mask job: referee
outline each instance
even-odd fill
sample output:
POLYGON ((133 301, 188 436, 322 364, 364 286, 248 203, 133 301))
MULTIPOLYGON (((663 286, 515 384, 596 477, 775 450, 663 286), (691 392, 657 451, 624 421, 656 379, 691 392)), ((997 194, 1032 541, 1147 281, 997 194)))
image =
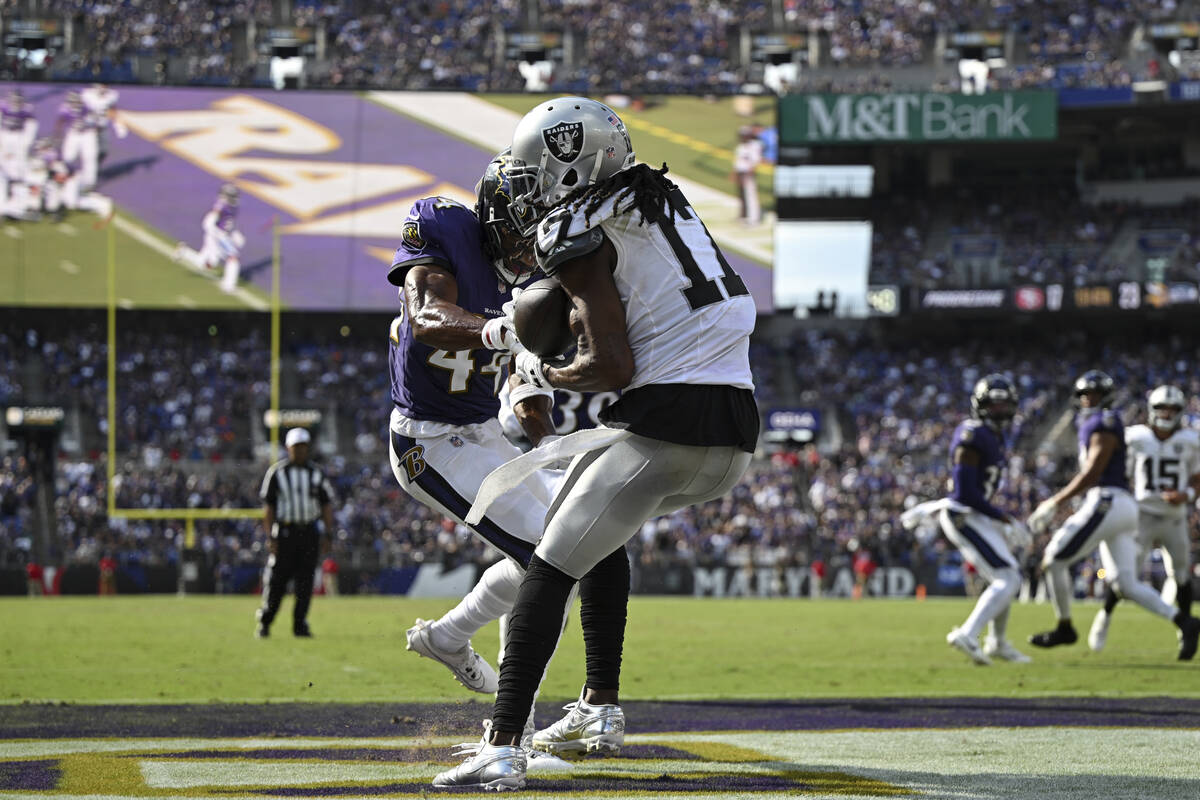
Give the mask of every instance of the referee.
POLYGON ((264 575, 264 604, 256 613, 258 623, 256 637, 268 638, 271 624, 279 610, 289 579, 294 581, 295 601, 293 615, 293 634, 298 637, 312 637, 306 619, 312 596, 315 570, 318 562, 321 535, 317 523, 323 520, 326 537, 332 535, 333 527, 332 505, 334 497, 331 485, 320 469, 308 463, 310 435, 305 428, 291 428, 285 438, 288 457, 272 465, 266 473, 260 493, 264 506, 264 527, 269 534, 270 557, 264 575))

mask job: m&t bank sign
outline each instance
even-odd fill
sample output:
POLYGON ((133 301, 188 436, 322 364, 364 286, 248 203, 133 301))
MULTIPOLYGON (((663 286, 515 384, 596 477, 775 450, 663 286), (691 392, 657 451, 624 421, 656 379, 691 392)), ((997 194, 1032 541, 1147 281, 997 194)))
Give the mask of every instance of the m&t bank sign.
POLYGON ((1057 137, 1057 94, 1051 91, 1022 91, 971 95, 932 93, 907 93, 843 95, 823 94, 789 95, 780 99, 779 115, 781 140, 786 144, 797 145, 885 142, 957 142, 1047 140, 1057 137))

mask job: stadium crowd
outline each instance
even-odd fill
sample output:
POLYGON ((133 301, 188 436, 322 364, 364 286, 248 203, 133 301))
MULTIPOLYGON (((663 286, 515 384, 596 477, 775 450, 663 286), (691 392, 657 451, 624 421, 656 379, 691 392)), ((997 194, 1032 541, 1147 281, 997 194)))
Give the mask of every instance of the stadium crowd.
MULTIPOLYGON (((801 74, 792 90, 914 88, 897 68, 932 64, 938 35, 963 31, 1000 31, 1014 36, 1014 59, 988 76, 995 89, 1127 87, 1136 79, 1193 77, 1194 66, 1169 67, 1155 52, 1130 53, 1135 28, 1158 21, 1195 19, 1195 4, 1187 0, 1146 0, 981 2, 977 0, 931 0, 830 2, 826 0, 755 0, 610 3, 605 0, 449 0, 437 3, 387 4, 372 0, 272 2, 268 0, 227 0, 204 4, 147 0, 138 3, 85 0, 49 0, 45 11, 54 16, 87 20, 88 35, 52 68, 56 77, 77 80, 134 81, 133 60, 146 58, 157 65, 157 80, 168 80, 166 63, 173 59, 184 65, 171 73, 186 82, 239 85, 269 82, 259 44, 273 27, 321 31, 325 57, 308 66, 307 86, 512 91, 524 88, 516 54, 504 52, 507 34, 537 30, 579 37, 573 63, 558 66, 550 81, 553 91, 646 93, 738 91, 755 74, 742 61, 740 32, 797 32, 818 38, 822 71, 801 74)), ((956 90, 958 76, 942 76, 925 88, 956 90)), ((14 16, 17 4, 9 1, 2 10, 14 16)))
MULTIPOLYGON (((1000 344, 986 331, 964 336, 889 336, 868 327, 841 331, 803 330, 779 340, 756 340, 752 351, 763 405, 790 398, 784 387, 799 387, 792 401, 825 408, 839 434, 802 447, 768 446, 736 491, 723 499, 650 522, 629 548, 641 566, 826 564, 830 572, 858 560, 881 566, 916 566, 948 557, 945 542, 933 530, 906 531, 897 520, 906 507, 942 494, 948 475, 946 447, 975 381, 990 370, 1011 374, 1021 390, 1021 409, 1009 436, 1015 456, 997 504, 1025 514, 1074 469, 1070 444, 1051 454, 1038 449, 1070 402, 1069 376, 1100 364, 1118 380, 1120 404, 1132 422, 1144 413, 1144 397, 1157 383, 1174 382, 1190 393, 1192 419, 1200 414, 1200 382, 1195 341, 1182 334, 1156 338, 1149 348, 1137 336, 1032 338, 1000 344)), ((151 321, 118 344, 118 459, 114 484, 118 508, 256 508, 260 462, 252 459, 250 430, 266 401, 266 349, 256 325, 236 325, 232 314, 218 337, 171 339, 151 321), (203 445, 185 444, 199 432, 203 445)), ((381 446, 389 399, 382 353, 369 324, 355 324, 362 336, 314 335, 288 347, 285 370, 305 375, 290 400, 325 409, 350 431, 323 461, 339 495, 333 556, 342 565, 367 568, 491 561, 497 554, 462 528, 410 500, 396 487, 381 446)), ((60 563, 93 563, 103 555, 142 565, 175 563, 184 542, 181 522, 108 519, 105 457, 96 440, 85 435, 82 452, 59 459, 55 489, 60 563)), ((84 322, 36 330, 25 319, 0 326, 0 404, 43 401, 49 397, 103 420, 105 353, 97 325, 84 322)), ((34 484, 20 450, 6 453, 0 463, 0 564, 20 564, 29 556, 34 484)), ((253 519, 197 523, 197 545, 214 571, 265 561, 261 532, 253 519)))
POLYGON ((992 186, 965 181, 962 189, 921 192, 903 191, 874 198, 870 278, 873 283, 889 283, 927 288, 996 288, 1028 283, 1076 286, 1111 284, 1121 281, 1200 281, 1195 222, 1198 200, 1190 199, 1177 205, 1145 206, 1126 201, 1086 202, 1075 185, 1056 183, 992 186), (1162 256, 1161 273, 1147 270, 1147 257, 1162 256), (1131 238, 1138 259, 1126 252, 1131 238))

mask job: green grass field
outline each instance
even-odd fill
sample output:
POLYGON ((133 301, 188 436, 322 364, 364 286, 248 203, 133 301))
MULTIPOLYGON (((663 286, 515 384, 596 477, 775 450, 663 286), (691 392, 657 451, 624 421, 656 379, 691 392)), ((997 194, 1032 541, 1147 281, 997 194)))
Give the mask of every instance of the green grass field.
POLYGON ((110 232, 116 236, 116 302, 123 308, 192 308, 229 309, 268 308, 266 294, 243 283, 236 295, 221 292, 217 278, 197 273, 173 262, 169 257, 173 242, 122 212, 109 229, 94 215, 82 212, 70 214, 62 225, 48 220, 36 222, 0 223, 0 304, 103 307, 107 301, 107 269, 110 232))
MULTIPOLYGON (((835 601, 634 597, 631 605, 622 692, 627 699, 805 698, 913 696, 1039 697, 1052 695, 1200 697, 1200 666, 1174 661, 1175 639, 1169 626, 1134 607, 1121 608, 1105 652, 1092 655, 1084 644, 1039 653, 1023 643, 1028 634, 1049 626, 1053 615, 1047 606, 1017 605, 1012 612, 1011 637, 1036 659, 1033 664, 978 667, 944 644, 943 635, 970 611, 968 599, 835 601)), ((367 597, 317 598, 310 618, 317 637, 311 641, 293 639, 282 622, 270 640, 252 639, 254 596, 5 599, 0 602, 0 701, 134 702, 140 703, 294 701, 331 702, 464 700, 469 697, 440 665, 404 651, 404 631, 416 616, 436 617, 454 601, 367 597)), ((546 699, 574 698, 583 680, 582 644, 575 616, 543 687, 546 699)), ((475 638, 476 647, 493 661, 497 643, 494 624, 475 638)), ((1077 625, 1085 631, 1096 606, 1080 605, 1077 625)))

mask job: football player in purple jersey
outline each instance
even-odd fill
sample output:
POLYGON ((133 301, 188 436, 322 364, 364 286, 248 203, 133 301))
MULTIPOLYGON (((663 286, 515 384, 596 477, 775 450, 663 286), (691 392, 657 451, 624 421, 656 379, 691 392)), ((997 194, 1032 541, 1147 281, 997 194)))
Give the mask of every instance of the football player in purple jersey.
POLYGON ((1045 531, 1061 505, 1072 498, 1083 495, 1083 504, 1054 534, 1044 552, 1042 564, 1058 623, 1055 628, 1030 637, 1031 643, 1042 648, 1074 643, 1078 638, 1070 616, 1071 590, 1070 567, 1099 547, 1106 578, 1117 594, 1172 622, 1180 629, 1179 660, 1190 660, 1195 654, 1200 633, 1200 621, 1166 603, 1152 587, 1138 579, 1137 506, 1126 477, 1126 448, 1124 426, 1119 415, 1110 408, 1114 390, 1113 378, 1098 370, 1090 370, 1078 378, 1073 388, 1081 408, 1077 421, 1080 471, 1065 487, 1038 506, 1029 519, 1029 526, 1036 532, 1045 531))
POLYGON ((949 496, 938 514, 938 521, 947 538, 988 584, 966 621, 947 635, 947 642, 979 664, 990 664, 992 657, 1021 664, 1031 660, 1008 642, 1006 632, 1010 607, 1021 586, 1019 566, 1011 549, 1030 545, 1032 538, 1024 524, 990 502, 1008 467, 1003 434, 1017 410, 1018 396, 1014 384, 1002 374, 990 374, 978 381, 971 398, 972 417, 962 422, 955 430, 950 449, 953 479, 949 496), (985 626, 990 626, 990 633, 981 650, 978 639, 985 626))
POLYGON ((240 253, 245 244, 245 238, 237 225, 237 220, 240 192, 237 186, 231 183, 222 184, 217 198, 209 212, 202 218, 203 243, 199 251, 192 249, 182 242, 178 243, 174 252, 174 259, 195 269, 215 272, 222 269, 221 288, 229 293, 236 289, 240 273, 240 253))
MULTIPOLYGON (((503 153, 492 160, 479 184, 475 210, 445 196, 417 200, 405 221, 387 280, 401 289, 402 311, 391 323, 389 357, 393 406, 389 426, 389 454, 394 475, 405 492, 430 508, 462 524, 484 478, 497 467, 522 454, 504 435, 498 417, 500 388, 508 381, 510 402, 525 433, 535 446, 555 433, 550 415, 553 393, 506 377, 513 353, 520 350, 509 313, 515 289, 535 275, 532 243, 518 235, 508 220, 507 200, 513 195, 506 171, 510 158, 503 153)), ((497 672, 471 648, 470 638, 486 623, 500 618, 502 649, 505 638, 504 616, 511 610, 524 570, 543 531, 543 523, 561 473, 543 469, 492 507, 489 514, 470 528, 506 556, 484 572, 478 584, 457 607, 436 621, 419 620, 407 633, 408 649, 445 664, 465 687, 485 694, 497 691, 497 672)), ((557 758, 539 758, 532 762, 534 769, 566 765, 557 758)))

